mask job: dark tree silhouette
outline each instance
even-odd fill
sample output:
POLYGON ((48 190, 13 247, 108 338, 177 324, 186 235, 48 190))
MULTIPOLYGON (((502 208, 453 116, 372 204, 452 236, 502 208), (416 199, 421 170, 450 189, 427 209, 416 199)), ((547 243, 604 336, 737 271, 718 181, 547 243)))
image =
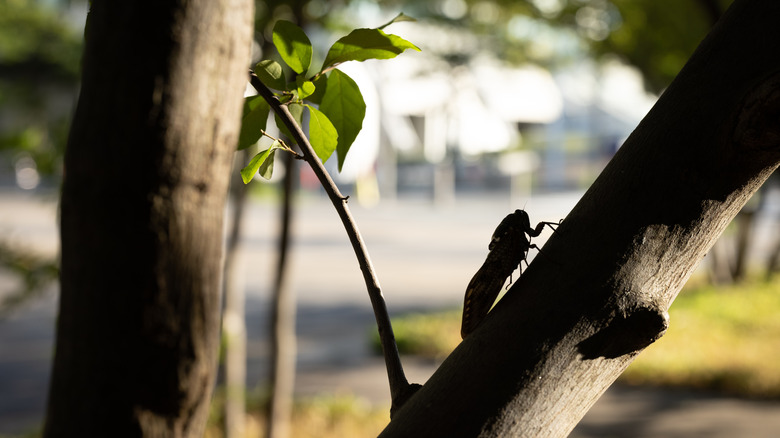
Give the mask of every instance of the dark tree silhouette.
POLYGON ((45 437, 132 436, 202 436, 215 375, 218 347, 223 234, 223 212, 230 170, 237 139, 252 33, 253 3, 247 0, 134 1, 130 2, 93 1, 88 15, 81 92, 67 147, 61 209, 62 269, 56 348, 45 428, 45 437))

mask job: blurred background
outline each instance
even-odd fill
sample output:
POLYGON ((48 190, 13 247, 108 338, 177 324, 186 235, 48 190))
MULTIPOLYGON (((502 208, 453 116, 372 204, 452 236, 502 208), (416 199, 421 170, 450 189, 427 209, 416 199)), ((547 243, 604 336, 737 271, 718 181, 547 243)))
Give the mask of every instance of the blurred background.
MULTIPOLYGON (((418 19, 386 28, 422 48, 387 61, 344 64, 342 69, 358 83, 368 106, 363 128, 340 174, 327 163, 350 203, 382 283, 409 379, 422 384, 459 340, 459 313, 466 285, 484 260, 490 235, 503 217, 518 207, 528 211, 533 223, 564 218, 731 2, 718 0, 586 0, 278 1, 257 2, 254 61, 277 56, 270 41, 273 24, 280 18, 296 22, 307 31, 321 60, 333 41, 357 27, 376 27, 401 12, 418 19)), ((357 264, 335 213, 308 168, 279 167, 273 180, 233 186, 226 228, 226 286, 224 355, 208 436, 375 436, 388 420, 389 393, 383 362, 377 350, 373 317, 357 264), (285 389, 275 368, 294 370, 285 389), (236 381, 240 382, 239 403, 229 394, 236 381), (288 220, 289 239, 280 239, 283 221, 288 220), (286 402, 277 397, 292 390, 286 402)), ((780 192, 774 175, 741 213, 713 249, 672 308, 670 332, 642 355, 578 426, 571 436, 773 436, 780 427, 780 282, 775 274, 780 260, 780 192)), ((42 423, 52 355, 57 293, 57 200, 67 133, 79 86, 79 65, 87 0, 0 0, 0 436, 36 436, 42 423)), ((244 166, 248 156, 237 154, 237 170, 244 166)))

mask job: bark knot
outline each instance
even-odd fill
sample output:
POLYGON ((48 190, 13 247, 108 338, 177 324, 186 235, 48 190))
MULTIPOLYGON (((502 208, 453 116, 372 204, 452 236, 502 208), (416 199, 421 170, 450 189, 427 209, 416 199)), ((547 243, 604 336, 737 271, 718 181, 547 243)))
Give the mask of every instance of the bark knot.
POLYGON ((640 305, 621 314, 615 315, 606 325, 591 336, 578 344, 578 349, 584 359, 594 359, 601 357, 610 359, 633 353, 643 349, 657 340, 665 334, 669 323, 669 316, 667 312, 654 305, 640 305))

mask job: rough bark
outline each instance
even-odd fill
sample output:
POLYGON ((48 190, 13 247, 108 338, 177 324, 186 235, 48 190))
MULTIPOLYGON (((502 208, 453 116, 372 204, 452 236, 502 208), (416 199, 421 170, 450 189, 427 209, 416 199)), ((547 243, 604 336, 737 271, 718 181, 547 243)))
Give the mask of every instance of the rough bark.
POLYGON ((544 247, 545 257, 537 257, 477 330, 465 339, 424 386, 401 409, 380 436, 453 437, 566 436, 597 399, 644 347, 662 335, 668 323, 667 310, 685 281, 732 218, 777 166, 780 159, 780 58, 772 55, 780 51, 780 3, 773 0, 737 0, 701 45, 673 83, 544 247))
POLYGON ((214 379, 218 347, 223 231, 222 222, 231 161, 237 140, 252 31, 253 3, 247 0, 171 0, 131 2, 93 1, 88 17, 81 92, 67 147, 61 207, 62 272, 56 348, 44 436, 69 436, 202 436, 214 379))

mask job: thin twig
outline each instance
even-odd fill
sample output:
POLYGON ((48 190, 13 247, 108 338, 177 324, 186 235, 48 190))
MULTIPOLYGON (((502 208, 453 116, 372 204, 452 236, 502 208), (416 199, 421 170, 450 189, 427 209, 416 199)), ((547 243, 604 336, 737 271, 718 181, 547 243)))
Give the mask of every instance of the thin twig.
POLYGON ((312 168, 334 206, 344 226, 357 258, 365 282, 376 320, 389 380, 392 403, 391 415, 420 385, 410 385, 404 374, 386 305, 364 242, 348 208, 347 197, 343 196, 317 156, 301 128, 294 119, 286 105, 282 104, 254 73, 250 71, 250 83, 266 101, 283 122, 300 148, 304 159, 312 168))
POLYGON ((289 146, 280 138, 277 138, 271 135, 264 130, 261 129, 260 131, 262 135, 274 141, 279 143, 285 151, 293 155, 294 158, 299 159, 304 158, 296 152, 289 146))

